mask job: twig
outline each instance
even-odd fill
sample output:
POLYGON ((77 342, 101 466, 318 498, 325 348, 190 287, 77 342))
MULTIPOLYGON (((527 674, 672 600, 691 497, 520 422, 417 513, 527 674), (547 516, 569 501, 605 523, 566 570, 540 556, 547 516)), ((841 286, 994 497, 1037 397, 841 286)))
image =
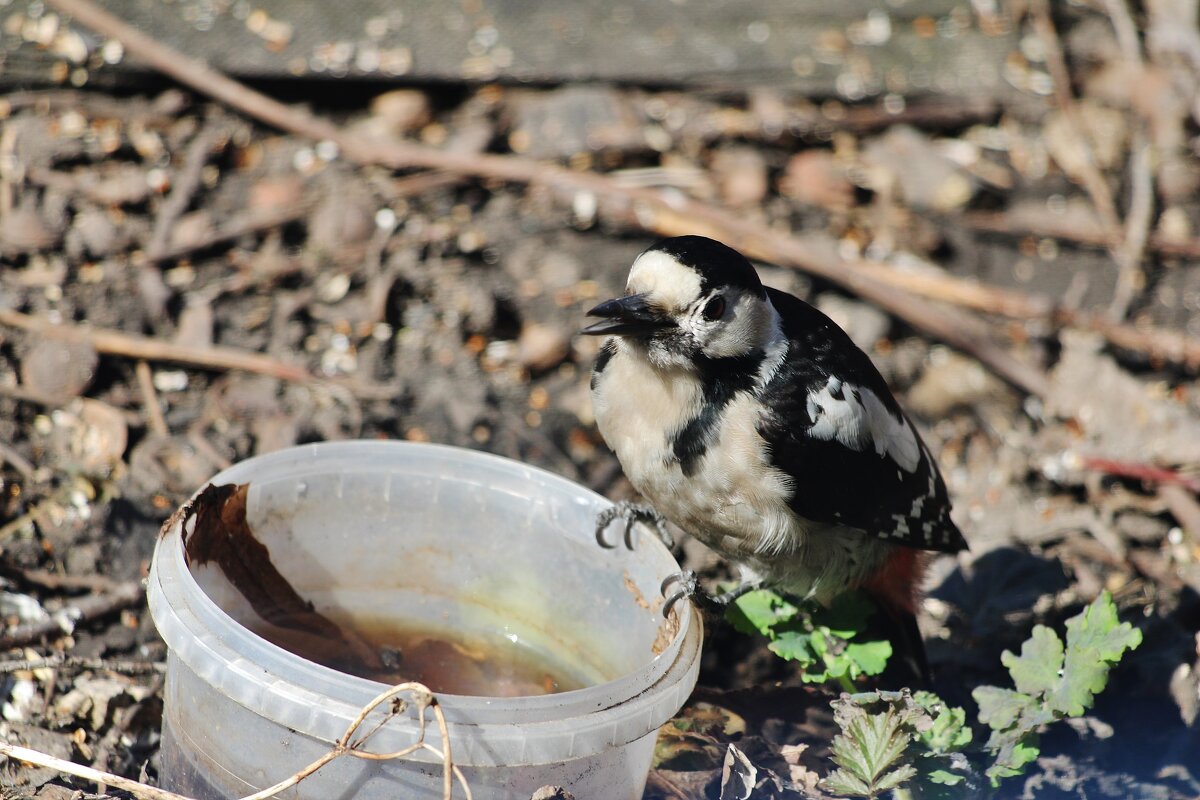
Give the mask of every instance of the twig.
POLYGON ((114 580, 98 574, 78 575, 61 574, 47 570, 31 569, 15 569, 9 574, 23 582, 31 584, 53 591, 68 591, 74 589, 83 589, 94 592, 110 591, 119 586, 120 582, 114 580))
POLYGON ((1200 494, 1200 480, 1176 471, 1146 463, 1125 461, 1094 456, 1081 456, 1079 462, 1082 467, 1114 476, 1134 479, 1164 485, 1175 485, 1200 494))
POLYGON ((57 506, 61 506, 75 487, 69 484, 61 487, 49 496, 40 500, 27 511, 19 516, 12 519, 0 526, 0 545, 26 526, 40 522, 42 518, 57 506))
MULTIPOLYGON (((1145 281, 1141 267, 1154 215, 1153 173, 1150 146, 1143 122, 1139 120, 1138 126, 1132 138, 1129 166, 1131 185, 1130 206, 1126 217, 1123 241, 1120 246, 1118 256, 1119 273, 1108 315, 1110 321, 1117 322, 1125 318, 1136 293, 1145 281)), ((1130 66, 1143 67, 1143 61, 1139 37, 1125 0, 1105 0, 1105 4, 1124 58, 1130 66)))
POLYGON ((99 205, 107 207, 129 200, 123 188, 114 190, 111 183, 91 172, 68 172, 32 165, 26 168, 24 177, 29 183, 71 194, 78 194, 99 205))
POLYGON ((1166 505, 1168 510, 1187 534, 1193 544, 1200 543, 1200 504, 1194 491, 1190 491, 1182 485, 1167 483, 1159 486, 1158 495, 1166 505))
POLYGON ((161 249, 152 253, 148 252, 144 255, 148 263, 157 264, 178 259, 196 252, 240 238, 247 235, 262 233, 288 224, 302 218, 310 209, 313 203, 306 201, 302 201, 266 211, 258 212, 219 227, 207 234, 192 241, 176 245, 164 244, 161 249))
POLYGON ((1138 64, 1142 62, 1141 51, 1141 46, 1136 26, 1125 0, 1104 0, 1104 5, 1114 29, 1117 41, 1124 58, 1132 64, 1138 64))
POLYGON ((981 96, 948 98, 932 97, 912 100, 898 111, 883 103, 837 106, 837 113, 827 113, 827 107, 783 108, 766 125, 763 116, 751 110, 731 113, 724 109, 720 113, 703 115, 686 126, 682 133, 685 137, 707 143, 719 138, 735 138, 756 141, 778 142, 786 138, 823 135, 835 131, 866 134, 900 124, 911 125, 925 130, 964 127, 970 124, 994 119, 999 111, 999 104, 994 98, 981 96))
POLYGON ((210 124, 196 134, 186 151, 183 164, 172 184, 170 192, 160 207, 146 252, 151 261, 156 260, 156 255, 165 249, 174 224, 187 209, 194 195, 201 185, 203 177, 203 169, 214 146, 224 134, 224 127, 216 124, 210 124))
POLYGON ((652 769, 648 776, 647 783, 647 790, 663 796, 672 800, 691 800, 695 795, 684 790, 656 769, 652 769))
POLYGON ((1071 137, 1081 148, 1084 154, 1083 173, 1080 177, 1100 217, 1103 227, 1110 235, 1109 244, 1114 250, 1120 245, 1121 227, 1114 200, 1108 185, 1095 163, 1094 157, 1085 134, 1086 126, 1081 119, 1071 88, 1072 83, 1059 38, 1051 14, 1049 0, 1030 0, 1029 6, 1035 31, 1042 42, 1046 57, 1046 63, 1052 82, 1055 102, 1071 129, 1071 137))
POLYGON ((29 644, 47 636, 59 634, 70 634, 80 621, 88 621, 102 617, 119 610, 142 603, 143 589, 140 583, 131 583, 119 585, 113 592, 83 597, 76 603, 52 614, 49 619, 14 627, 5 632, 0 638, 0 651, 29 644))
POLYGON ((187 105, 187 97, 176 88, 166 92, 150 101, 140 100, 115 99, 96 92, 57 89, 10 92, 0 99, 0 118, 4 118, 15 111, 32 108, 51 113, 66 111, 80 111, 86 115, 103 118, 134 119, 153 119, 164 122, 174 120, 187 105))
POLYGON ((976 280, 958 277, 933 268, 917 271, 892 268, 876 261, 856 261, 856 267, 879 281, 927 298, 986 313, 1020 319, 1049 318, 1055 311, 1056 302, 1048 296, 984 284, 976 280))
MULTIPOLYGON (((971 211, 953 220, 957 224, 963 224, 975 230, 1012 236, 1032 236, 1062 240, 1085 246, 1107 247, 1109 239, 1101 231, 1065 225, 1051 215, 1025 219, 1016 219, 1007 212, 971 211)), ((1200 238, 1176 240, 1157 235, 1149 235, 1146 248, 1161 255, 1188 258, 1200 258, 1200 238)))
POLYGON ((4 442, 0 441, 0 463, 6 462, 19 472, 27 482, 33 482, 35 478, 34 466, 11 446, 4 442))
POLYGON ((21 762, 49 768, 93 782, 129 792, 142 800, 193 800, 186 796, 177 794, 133 780, 61 759, 39 751, 0 741, 0 754, 21 762))
POLYGON ((1134 352, 1142 353, 1152 359, 1180 365, 1192 370, 1200 369, 1200 342, 1183 331, 1172 331, 1161 328, 1133 326, 1122 323, 1113 323, 1102 315, 1060 310, 1057 315, 1064 323, 1091 329, 1101 334, 1113 345, 1134 352))
POLYGON ((1139 129, 1133 134, 1129 164, 1131 183, 1131 194, 1130 207, 1126 216, 1125 235, 1119 249, 1117 281, 1108 312, 1109 320, 1119 322, 1127 317, 1129 308, 1137 294, 1144 286, 1145 278, 1141 265, 1146 251, 1154 212, 1153 174, 1151 165, 1150 148, 1145 132, 1139 129))
POLYGON ((389 183, 376 184, 387 201, 393 201, 416 196, 443 188, 455 186, 464 182, 465 176, 460 174, 436 171, 430 171, 396 178, 389 183))
POLYGON ((88 658, 59 654, 45 658, 37 659, 19 659, 0 661, 0 674, 8 674, 19 671, 30 671, 42 669, 72 669, 96 671, 104 671, 134 675, 150 673, 165 673, 166 667, 165 661, 144 661, 97 658, 88 658))
POLYGON ((52 394, 29 388, 28 386, 0 384, 0 396, 49 408, 63 408, 76 398, 52 394))
MULTIPOLYGON (((1153 213, 1153 186, 1148 143, 1143 132, 1136 136, 1130 162, 1133 185, 1133 196, 1126 224, 1122 226, 1110 188, 1097 166, 1085 133, 1086 126, 1079 113, 1071 88, 1071 80, 1047 0, 1032 0, 1030 6, 1034 27, 1043 43, 1056 102, 1070 129, 1071 137, 1083 151, 1081 182, 1091 198, 1107 237, 1107 245, 1118 267, 1118 280, 1108 314, 1110 321, 1117 322, 1124 318, 1142 279, 1141 266, 1153 213)), ((1140 49, 1134 29, 1123 0, 1106 0, 1106 5, 1113 20, 1118 40, 1131 63, 1140 63, 1140 49)))
MULTIPOLYGON (((54 409, 65 408, 76 402, 78 398, 54 395, 31 389, 25 386, 17 386, 0 384, 0 397, 54 409)), ((107 406, 121 415, 126 425, 130 427, 140 427, 144 421, 135 411, 107 406)))
POLYGON ((137 360, 135 367, 135 372, 149 427, 154 434, 164 437, 169 436, 169 430, 160 406, 158 395, 153 383, 153 375, 148 363, 144 360, 137 360))
POLYGON ((7 216, 13 210, 14 196, 14 189, 24 178, 25 171, 20 160, 15 157, 19 127, 15 125, 6 125, 0 135, 0 214, 7 216))
POLYGON ((42 335, 89 342, 99 353, 150 361, 166 361, 215 370, 238 370, 265 375, 287 381, 306 383, 315 382, 317 378, 301 367, 276 360, 263 354, 225 346, 196 347, 138 336, 108 329, 65 323, 56 324, 44 318, 28 315, 8 309, 0 309, 0 324, 33 332, 42 335))

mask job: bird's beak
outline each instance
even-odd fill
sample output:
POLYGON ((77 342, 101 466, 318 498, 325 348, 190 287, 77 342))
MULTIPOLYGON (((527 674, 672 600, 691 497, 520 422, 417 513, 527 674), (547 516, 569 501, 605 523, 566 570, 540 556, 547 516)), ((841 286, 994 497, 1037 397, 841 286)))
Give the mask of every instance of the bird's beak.
POLYGON ((588 316, 602 317, 603 319, 581 330, 582 335, 646 335, 675 324, 669 317, 653 310, 647 303, 644 295, 636 294, 602 302, 587 312, 588 316))

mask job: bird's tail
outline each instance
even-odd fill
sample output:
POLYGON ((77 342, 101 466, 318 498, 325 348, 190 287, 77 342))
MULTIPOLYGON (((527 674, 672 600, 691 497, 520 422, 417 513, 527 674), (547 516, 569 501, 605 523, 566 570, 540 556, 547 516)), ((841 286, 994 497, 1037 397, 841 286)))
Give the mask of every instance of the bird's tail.
POLYGON ((907 673, 927 686, 932 682, 932 674, 927 658, 922 636, 917 623, 916 608, 924 578, 927 557, 924 552, 912 548, 898 547, 887 560, 863 585, 862 589, 875 600, 881 612, 884 635, 892 643, 894 656, 892 663, 901 666, 901 670, 888 669, 897 678, 901 678, 901 673, 907 673))

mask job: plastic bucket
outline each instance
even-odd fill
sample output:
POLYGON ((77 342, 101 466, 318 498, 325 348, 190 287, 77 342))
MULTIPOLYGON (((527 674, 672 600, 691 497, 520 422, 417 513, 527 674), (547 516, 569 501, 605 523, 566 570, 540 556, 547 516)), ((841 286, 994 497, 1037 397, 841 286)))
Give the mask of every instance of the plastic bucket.
MULTIPOLYGON (((565 787, 580 797, 641 798, 658 729, 682 707, 697 680, 702 630, 687 602, 665 622, 659 611, 659 584, 680 567, 653 535, 640 535, 636 548, 599 549, 593 537, 594 519, 609 501, 561 477, 507 459, 450 447, 390 442, 345 442, 301 446, 245 461, 215 476, 212 484, 249 484, 245 518, 275 567, 317 611, 451 625, 501 626, 592 680, 583 688, 554 694, 508 698, 441 694, 453 755, 477 798, 525 799, 545 784, 565 787)), ((177 521, 159 540, 149 578, 149 605, 168 650, 160 779, 164 788, 203 799, 239 797, 270 786, 327 753, 359 711, 387 686, 308 661, 251 632, 253 611, 212 566, 188 568, 183 523, 177 521)), ((340 757, 284 794, 287 798, 437 797, 442 793, 442 764, 422 750, 401 760, 380 761, 340 757)), ((415 712, 390 719, 368 743, 373 752, 393 752, 418 740, 415 712)), ((439 745, 436 731, 425 739, 439 745)))

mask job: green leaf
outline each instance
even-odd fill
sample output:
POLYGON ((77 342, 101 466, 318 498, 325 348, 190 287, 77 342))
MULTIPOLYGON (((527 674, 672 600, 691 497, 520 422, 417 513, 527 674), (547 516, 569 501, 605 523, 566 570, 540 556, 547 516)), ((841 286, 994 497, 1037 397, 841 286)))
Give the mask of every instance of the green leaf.
POLYGON ((775 628, 795 618, 799 612, 799 608, 771 590, 757 590, 743 595, 726 608, 725 617, 738 630, 746 634, 758 633, 771 638, 775 628))
POLYGON ((867 623, 875 608, 872 602, 864 592, 848 591, 837 596, 828 608, 819 608, 813 612, 813 624, 826 629, 832 635, 842 639, 852 639, 866 628, 867 623))
POLYGON ((779 633, 774 640, 768 644, 768 648, 777 655, 785 659, 799 662, 806 667, 817 662, 819 657, 813 650, 810 644, 810 635, 802 632, 789 630, 779 633))
POLYGON ((1012 777, 1022 774, 1026 765, 1034 761, 1040 753, 1037 743, 1037 735, 1031 735, 1020 740, 1013 742, 998 753, 994 764, 985 773, 991 781, 993 787, 998 786, 1000 779, 1012 777))
POLYGON ((911 735, 904 730, 901 718, 891 706, 882 714, 869 714, 859 706, 856 711, 849 714, 842 733, 835 737, 832 745, 833 759, 838 765, 865 781, 874 785, 903 754, 911 739, 911 735))
POLYGON ((864 629, 875 608, 869 597, 860 592, 847 592, 837 597, 829 607, 795 603, 768 589, 745 594, 726 609, 726 617, 740 632, 765 636, 772 652, 799 665, 802 680, 812 683, 836 680, 846 689, 853 689, 853 681, 863 676, 881 674, 892 652, 890 643, 884 640, 862 642, 855 639, 864 629))
POLYGON ((907 689, 896 692, 878 691, 844 695, 830 703, 840 731, 831 744, 833 759, 838 768, 825 781, 826 788, 839 794, 864 797, 874 797, 898 787, 917 776, 920 771, 911 763, 914 753, 910 748, 914 735, 928 728, 932 722, 927 711, 914 702, 907 689))
POLYGON ((1119 661, 1126 650, 1136 649, 1142 641, 1142 634, 1129 623, 1119 623, 1117 611, 1110 594, 1104 590, 1083 612, 1066 621, 1068 649, 1091 653, 1096 657, 1112 663, 1119 661))
POLYGON ((965 780, 965 776, 946 770, 938 769, 930 772, 928 775, 929 780, 935 784, 950 786, 954 786, 965 780))
MULTIPOLYGON (((857 672, 868 675, 877 675, 883 672, 892 653, 892 645, 887 639, 862 642, 852 642, 848 643, 843 653, 844 657, 854 664, 857 668, 857 672)), ((851 677, 859 677, 855 675, 851 677)))
POLYGON ((1110 667, 1121 659, 1126 650, 1136 649, 1142 641, 1141 632, 1128 623, 1120 623, 1110 595, 1105 591, 1078 615, 1067 620, 1067 648, 1061 683, 1047 693, 1047 706, 1056 712, 1073 717, 1082 715, 1094 703, 1094 695, 1105 689, 1110 667))
POLYGON ((995 730, 1005 730, 1033 709, 1036 703, 1035 699, 1027 695, 1012 690, 991 686, 980 686, 972 691, 972 695, 979 707, 979 720, 995 730))
POLYGON ((1059 684, 1064 658, 1064 647, 1062 642, 1054 631, 1042 625, 1036 625, 1033 630, 1030 638, 1023 643, 1020 657, 1006 650, 1002 655, 1000 660, 1009 670, 1018 691, 1028 695, 1038 695, 1051 691, 1059 684))
POLYGON ((973 737, 971 729, 966 724, 966 711, 958 707, 949 707, 937 695, 927 691, 920 691, 913 694, 914 701, 932 716, 932 723, 928 729, 918 733, 918 738, 932 754, 941 755, 954 751, 959 751, 971 742, 973 737))
POLYGON ((867 783, 845 770, 837 768, 823 780, 827 789, 835 794, 843 796, 871 798, 876 794, 867 783))
POLYGON ((1082 715, 1093 704, 1095 695, 1106 687, 1110 668, 1128 651, 1140 645, 1143 636, 1130 623, 1120 623, 1112 597, 1105 591, 1084 610, 1066 622, 1066 642, 1046 626, 1036 625, 1018 656, 1006 650, 1001 658, 1014 680, 1016 690, 990 686, 977 687, 972 694, 979 707, 979 719, 993 729, 985 748, 994 755, 995 761, 986 773, 994 787, 1003 778, 1019 775, 1038 754, 1038 732, 1042 725, 1064 718, 1082 715))
POLYGON ((889 791, 901 785, 916 776, 917 770, 912 765, 904 764, 880 777, 875 783, 875 788, 877 792, 889 791))

